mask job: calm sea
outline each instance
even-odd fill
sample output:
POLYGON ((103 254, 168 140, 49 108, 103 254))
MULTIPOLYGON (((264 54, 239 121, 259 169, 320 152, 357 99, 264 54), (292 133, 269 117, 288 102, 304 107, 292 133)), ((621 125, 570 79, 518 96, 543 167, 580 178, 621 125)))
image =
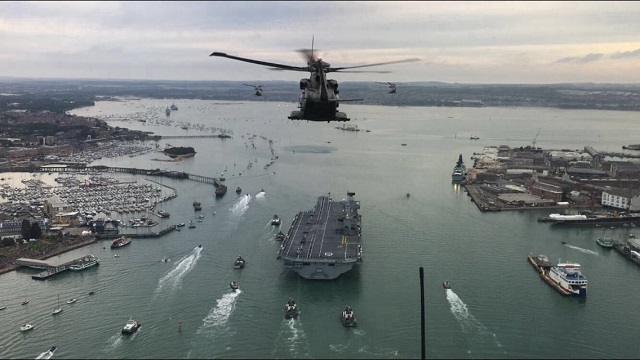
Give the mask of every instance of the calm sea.
MULTIPOLYGON (((222 199, 214 199, 214 186, 190 180, 153 179, 177 190, 178 197, 162 206, 172 217, 162 220, 163 226, 192 220, 198 226, 154 239, 134 239, 130 246, 112 251, 105 241, 55 257, 64 261, 90 253, 100 257, 100 266, 82 272, 63 274, 41 283, 30 278, 36 270, 23 269, 0 276, 0 304, 8 307, 0 312, 0 358, 33 358, 53 345, 59 347, 54 358, 420 358, 420 297, 419 266, 425 269, 427 358, 638 358, 640 268, 615 252, 603 250, 594 241, 600 236, 623 238, 636 229, 557 228, 535 220, 550 211, 481 213, 462 189, 451 184, 450 175, 460 153, 470 167, 472 154, 492 145, 529 146, 540 129, 535 145, 545 148, 582 149, 588 144, 601 151, 620 151, 622 145, 638 143, 638 113, 530 108, 443 108, 340 105, 361 132, 338 131, 342 124, 290 121, 285 118, 295 107, 294 103, 140 99, 121 102, 98 102, 94 107, 75 110, 73 114, 105 118, 111 125, 154 132, 160 135, 202 135, 228 131, 232 139, 204 138, 159 140, 158 146, 193 146, 198 154, 177 164, 158 153, 98 160, 94 165, 171 169, 207 176, 225 176, 229 191, 222 199), (285 269, 275 256, 279 246, 270 220, 275 213, 282 218, 285 233, 297 211, 312 209, 318 197, 329 192, 334 199, 343 199, 349 191, 362 203, 364 263, 332 282, 308 281, 285 269), (586 301, 565 298, 543 282, 525 259, 530 252, 581 264, 590 284, 586 301), (355 329, 342 328, 338 316, 347 303, 353 307, 359 324, 355 329), (292 296, 303 311, 297 321, 283 319, 283 305, 292 296), (143 324, 134 336, 124 337, 119 332, 131 316, 143 324), (234 271, 232 262, 239 254, 248 260, 246 268, 234 271), (201 201, 203 220, 199 223, 191 202, 201 201), (34 323, 35 329, 23 335, 18 329, 26 320, 34 323), (55 317, 50 314, 60 295, 64 311, 55 317), (165 108, 175 102, 180 107, 167 118, 165 108), (236 280, 242 291, 231 293, 228 282, 236 280), (443 280, 450 281, 453 290, 442 289, 443 280), (79 301, 68 306, 64 300, 74 297, 79 301), (239 185, 243 194, 233 192, 239 185), (19 305, 27 297, 29 305, 19 305)), ((122 175, 128 181, 147 182, 143 176, 122 175)), ((14 182, 30 174, 11 174, 14 182)), ((58 174, 38 174, 49 181, 58 174)))

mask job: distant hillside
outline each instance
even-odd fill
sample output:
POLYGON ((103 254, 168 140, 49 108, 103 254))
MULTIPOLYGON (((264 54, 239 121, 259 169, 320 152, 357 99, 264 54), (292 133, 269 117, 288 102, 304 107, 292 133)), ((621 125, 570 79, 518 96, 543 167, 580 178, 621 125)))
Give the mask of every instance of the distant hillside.
MULTIPOLYGON (((640 111, 640 84, 596 84, 592 83, 564 84, 454 84, 438 82, 417 82, 397 83, 397 94, 388 94, 388 85, 371 82, 355 82, 341 81, 336 74, 342 99, 365 99, 358 103, 391 106, 508 106, 547 107, 580 109, 625 110, 640 111)), ((198 99, 232 101, 262 101, 297 102, 300 92, 298 83, 291 81, 255 81, 264 87, 263 97, 254 96, 254 89, 241 85, 246 82, 218 81, 162 81, 71 79, 44 79, 0 78, 0 111, 15 108, 44 108, 51 106, 62 112, 74 107, 90 105, 98 97, 131 96, 164 99, 198 99)))

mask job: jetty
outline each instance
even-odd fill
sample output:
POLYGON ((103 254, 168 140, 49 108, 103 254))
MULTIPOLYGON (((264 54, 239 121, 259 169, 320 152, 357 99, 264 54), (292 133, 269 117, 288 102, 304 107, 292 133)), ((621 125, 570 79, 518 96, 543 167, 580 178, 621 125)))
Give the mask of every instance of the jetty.
POLYGON ((44 269, 44 271, 34 275, 32 275, 32 279, 39 280, 44 280, 48 278, 61 273, 70 269, 72 265, 82 261, 88 258, 95 258, 95 256, 89 254, 67 262, 61 263, 57 263, 52 261, 46 260, 42 260, 26 258, 20 258, 16 260, 16 265, 38 269, 44 269))

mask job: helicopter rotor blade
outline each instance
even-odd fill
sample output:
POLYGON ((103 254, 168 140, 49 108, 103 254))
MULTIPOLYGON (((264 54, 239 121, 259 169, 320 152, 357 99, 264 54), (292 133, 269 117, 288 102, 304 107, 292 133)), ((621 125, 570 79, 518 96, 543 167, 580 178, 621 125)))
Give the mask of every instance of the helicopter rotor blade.
POLYGON ((360 65, 356 66, 344 67, 330 68, 326 69, 326 72, 333 72, 340 71, 344 69, 350 69, 366 67, 385 65, 391 64, 404 63, 410 62, 421 61, 421 59, 415 58, 409 58, 411 59, 406 59, 402 60, 386 62, 370 64, 360 65))
POLYGON ((375 73, 384 74, 391 73, 391 71, 351 71, 347 70, 347 71, 338 70, 334 70, 330 68, 329 67, 326 71, 327 73, 330 72, 350 73, 375 73))
POLYGON ((214 52, 209 56, 223 57, 231 59, 250 63, 259 65, 268 66, 276 68, 283 70, 298 71, 302 71, 307 72, 309 67, 298 67, 268 62, 251 59, 234 56, 219 52, 214 52))

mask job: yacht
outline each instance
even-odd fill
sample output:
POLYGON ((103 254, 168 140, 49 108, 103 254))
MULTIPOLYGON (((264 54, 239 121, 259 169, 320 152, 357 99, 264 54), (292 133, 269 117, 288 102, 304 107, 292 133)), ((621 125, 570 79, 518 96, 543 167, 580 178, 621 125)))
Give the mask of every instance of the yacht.
POLYGON ((59 300, 59 295, 58 297, 58 302, 57 307, 54 308, 52 312, 52 315, 55 315, 60 313, 61 311, 62 313, 62 308, 60 307, 59 300))
POLYGON ((20 328, 20 331, 23 332, 29 331, 33 329, 34 326, 30 323, 25 323, 27 324, 23 324, 20 328))

